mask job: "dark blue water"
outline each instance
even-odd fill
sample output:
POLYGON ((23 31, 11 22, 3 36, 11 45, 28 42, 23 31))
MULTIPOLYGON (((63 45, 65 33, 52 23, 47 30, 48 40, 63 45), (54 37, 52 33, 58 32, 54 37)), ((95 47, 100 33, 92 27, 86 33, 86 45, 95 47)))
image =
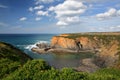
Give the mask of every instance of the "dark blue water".
POLYGON ((15 46, 20 49, 33 58, 38 59, 36 58, 41 58, 41 55, 33 53, 30 49, 36 45, 36 43, 41 42, 45 42, 50 43, 51 38, 57 34, 0 34, 0 41, 6 42, 11 44, 15 46))
MULTIPOLYGON (((86 54, 68 54, 70 53, 62 54, 56 54, 52 53, 44 54, 33 53, 30 49, 36 45, 36 43, 38 43, 45 42, 50 43, 52 37, 58 34, 0 34, 0 41, 6 42, 11 44, 25 52, 25 53, 35 59, 43 59, 48 62, 51 66, 53 66, 57 68, 68 67, 76 67, 80 65, 80 59, 86 57, 86 54)), ((90 56, 88 55, 87 55, 88 57, 90 56)))

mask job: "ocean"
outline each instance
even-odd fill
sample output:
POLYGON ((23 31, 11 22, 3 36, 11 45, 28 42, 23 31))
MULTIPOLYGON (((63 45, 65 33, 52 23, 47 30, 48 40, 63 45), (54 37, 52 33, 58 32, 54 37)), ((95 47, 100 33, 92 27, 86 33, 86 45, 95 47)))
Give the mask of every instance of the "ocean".
POLYGON ((71 53, 61 54, 63 53, 59 54, 53 53, 41 54, 35 53, 31 51, 31 48, 36 46, 37 43, 46 43, 50 44, 51 38, 56 35, 59 35, 57 34, 0 34, 0 41, 9 43, 18 48, 24 52, 31 57, 35 59, 44 59, 47 63, 48 61, 48 64, 54 67, 59 69, 65 67, 76 67, 80 66, 80 60, 84 58, 90 57, 92 56, 88 54, 90 53, 86 54, 82 54, 84 53, 79 54, 71 53))

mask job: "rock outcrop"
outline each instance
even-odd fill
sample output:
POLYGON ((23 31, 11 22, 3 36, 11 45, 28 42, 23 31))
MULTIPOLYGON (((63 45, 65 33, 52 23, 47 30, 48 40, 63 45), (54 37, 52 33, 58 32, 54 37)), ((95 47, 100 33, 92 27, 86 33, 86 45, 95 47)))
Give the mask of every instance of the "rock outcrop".
POLYGON ((53 37, 51 41, 51 46, 57 47, 70 49, 75 50, 76 50, 77 47, 76 42, 77 41, 79 41, 81 44, 83 49, 94 49, 99 47, 99 45, 97 44, 99 44, 97 40, 94 39, 92 40, 87 37, 80 37, 75 39, 71 39, 63 37, 59 36, 61 37, 56 36, 58 37, 53 37))
POLYGON ((79 41, 82 46, 82 50, 91 50, 96 53, 94 60, 95 64, 100 67, 104 67, 113 66, 119 58, 119 54, 118 56, 119 51, 118 48, 119 50, 120 39, 119 41, 120 37, 119 39, 120 36, 117 34, 118 35, 114 34, 110 34, 110 32, 108 36, 107 33, 103 33, 101 34, 96 34, 98 35, 92 34, 79 34, 81 35, 76 34, 72 35, 73 34, 65 34, 68 36, 56 36, 52 38, 51 42, 51 46, 58 48, 63 48, 72 50, 76 50, 77 48, 76 41, 79 41))
POLYGON ((94 61, 94 60, 90 58, 86 58, 88 59, 83 59, 81 62, 81 66, 80 66, 74 69, 78 70, 76 71, 89 72, 94 72, 100 68, 92 62, 94 61))
POLYGON ((51 46, 57 48, 64 48, 71 49, 75 50, 76 49, 76 45, 75 40, 67 38, 61 37, 53 37, 51 41, 51 46))
MULTIPOLYGON (((51 41, 51 45, 50 43, 49 48, 47 44, 40 44, 36 45, 40 48, 33 48, 32 50, 38 53, 44 53, 53 52, 57 53, 61 52, 59 53, 70 52, 75 53, 84 51, 89 52, 95 53, 95 54, 94 58, 91 58, 92 60, 91 64, 94 64, 94 66, 97 66, 102 68, 107 67, 113 66, 119 59, 119 55, 118 55, 120 47, 119 45, 120 43, 120 32, 119 34, 117 33, 83 33, 85 34, 81 33, 77 33, 79 34, 63 34, 59 36, 54 36, 51 41)), ((92 66, 90 66, 88 70, 93 68, 92 67, 92 66)), ((89 61, 88 59, 87 61, 89 61)))

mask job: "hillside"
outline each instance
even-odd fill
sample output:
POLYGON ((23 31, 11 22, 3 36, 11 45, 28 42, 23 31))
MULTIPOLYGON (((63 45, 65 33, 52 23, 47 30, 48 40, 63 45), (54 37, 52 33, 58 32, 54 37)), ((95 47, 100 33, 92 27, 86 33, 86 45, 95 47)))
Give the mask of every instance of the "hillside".
POLYGON ((16 70, 25 63, 29 60, 33 59, 31 58, 27 55, 18 49, 11 45, 7 43, 1 42, 0 43, 0 79, 7 76, 11 73, 15 71, 16 70))

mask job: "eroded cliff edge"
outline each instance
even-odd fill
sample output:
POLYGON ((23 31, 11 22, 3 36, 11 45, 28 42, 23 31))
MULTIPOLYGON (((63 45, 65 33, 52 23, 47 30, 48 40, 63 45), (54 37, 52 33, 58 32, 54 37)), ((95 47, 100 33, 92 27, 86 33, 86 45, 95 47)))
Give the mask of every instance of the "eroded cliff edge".
POLYGON ((32 50, 38 53, 47 53, 51 52, 59 54, 59 53, 63 53, 65 54, 66 52, 73 53, 81 54, 81 52, 87 52, 91 54, 92 52, 94 55, 93 57, 80 60, 81 66, 74 68, 79 71, 83 71, 92 72, 100 68, 113 67, 119 68, 120 70, 120 56, 119 58, 120 52, 120 32, 105 32, 103 33, 79 33, 67 34, 63 34, 56 36, 55 36, 51 39, 51 43, 50 45, 42 43, 43 44, 37 44, 38 48, 33 48, 32 50))
POLYGON ((93 60, 96 65, 100 67, 109 67, 115 65, 116 63, 118 68, 119 67, 118 65, 119 61, 120 45, 120 33, 77 33, 75 34, 63 34, 58 36, 54 36, 51 41, 51 46, 55 47, 56 48, 63 48, 73 50, 77 50, 77 48, 76 41, 80 42, 81 46, 82 44, 82 49, 79 51, 84 51, 82 50, 86 51, 89 50, 94 52, 95 54, 94 60, 93 60))

